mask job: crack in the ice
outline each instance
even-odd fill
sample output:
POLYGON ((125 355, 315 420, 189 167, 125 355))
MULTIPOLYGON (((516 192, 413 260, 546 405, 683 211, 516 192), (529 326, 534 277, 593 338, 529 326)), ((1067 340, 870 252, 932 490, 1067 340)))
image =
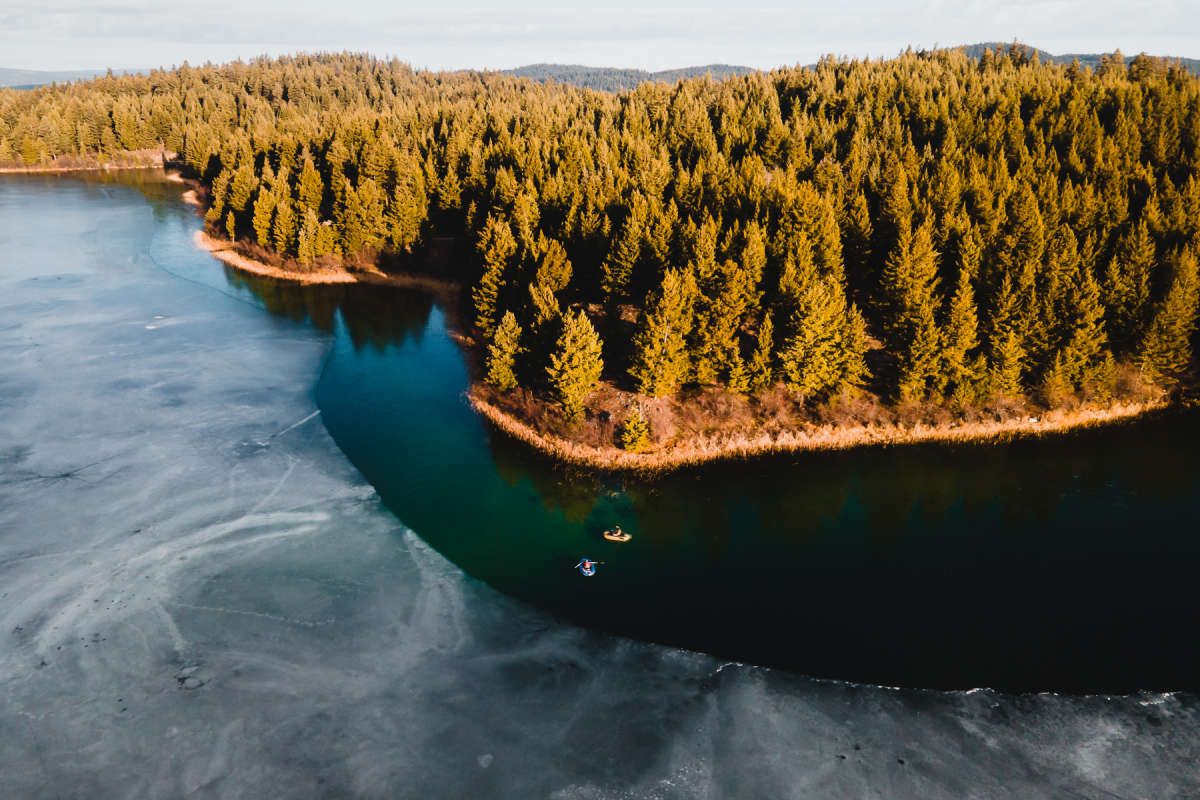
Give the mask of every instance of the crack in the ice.
POLYGON ((171 601, 163 601, 164 605, 192 610, 246 616, 266 619, 280 623, 308 628, 314 628, 326 626, 337 622, 336 617, 331 616, 322 620, 306 620, 250 610, 227 608, 171 601))

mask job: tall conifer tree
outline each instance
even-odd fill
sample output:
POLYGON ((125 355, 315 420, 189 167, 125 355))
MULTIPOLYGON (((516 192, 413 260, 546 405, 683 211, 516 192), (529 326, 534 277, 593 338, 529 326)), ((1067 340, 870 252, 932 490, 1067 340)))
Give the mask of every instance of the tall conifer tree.
POLYGON ((651 298, 641 318, 633 340, 633 357, 629 372, 639 392, 653 396, 661 396, 672 393, 688 378, 690 367, 687 340, 693 324, 693 308, 698 292, 690 271, 668 270, 664 275, 660 288, 651 298))
POLYGON ((585 398, 596 388, 603 370, 602 343, 591 322, 580 310, 577 314, 565 314, 563 322, 563 329, 547 370, 549 382, 568 419, 576 420, 583 414, 585 398))
POLYGON ((497 299, 504 279, 504 274, 517 248, 517 244, 506 221, 495 215, 489 215, 477 247, 483 263, 483 272, 472 293, 475 312, 475 326, 487 336, 491 335, 495 321, 497 299))
POLYGON ((1138 361, 1145 376, 1154 381, 1177 381, 1192 363, 1191 339, 1195 326, 1200 298, 1200 281, 1197 274, 1197 257, 1193 251, 1188 250, 1175 255, 1173 280, 1165 297, 1155 310, 1153 317, 1140 343, 1138 361))
POLYGON ((511 311, 507 311, 502 318, 491 343, 488 348, 487 373, 487 380, 502 391, 510 390, 519 385, 515 369, 516 360, 521 351, 520 344, 521 329, 511 311))

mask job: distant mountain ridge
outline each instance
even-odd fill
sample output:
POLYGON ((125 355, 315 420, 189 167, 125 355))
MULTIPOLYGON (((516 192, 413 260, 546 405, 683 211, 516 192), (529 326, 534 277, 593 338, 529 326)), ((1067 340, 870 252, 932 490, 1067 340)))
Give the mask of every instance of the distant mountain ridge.
POLYGON ((680 68, 653 72, 635 69, 540 63, 523 66, 503 71, 504 74, 532 79, 543 82, 549 80, 605 91, 616 91, 633 88, 642 83, 649 81, 673 83, 678 80, 710 74, 716 79, 756 72, 754 68, 739 65, 713 64, 680 68))
MULTIPOLYGON (((1080 66, 1094 69, 1099 66, 1102 58, 1113 54, 1110 53, 1074 54, 1053 54, 1035 47, 1016 42, 1017 47, 1024 48, 1027 53, 1036 54, 1042 63, 1069 64, 1078 59, 1080 66)), ((1000 42, 986 42, 960 46, 968 57, 977 59, 983 56, 985 50, 990 49, 995 53, 1001 50, 1007 50, 1013 44, 1000 42)), ((1154 58, 1165 61, 1179 61, 1185 69, 1200 75, 1200 59, 1168 56, 1154 58)), ((1136 56, 1122 53, 1126 64, 1132 62, 1136 56)))
MULTIPOLYGON (((544 82, 549 80, 604 91, 618 91, 633 88, 646 81, 673 83, 679 80, 711 74, 714 79, 749 74, 760 70, 743 65, 711 64, 656 71, 627 68, 599 67, 574 64, 537 63, 504 70, 503 74, 544 82)), ((90 79, 106 74, 106 69, 49 71, 5 68, 0 67, 0 87, 17 88, 33 88, 50 84, 90 79)), ((1028 53, 1035 53, 1042 62, 1068 64, 1077 59, 1081 66, 1095 69, 1107 54, 1053 54, 1032 46, 1016 43, 1028 53)), ((1013 43, 993 41, 940 49, 962 49, 969 58, 980 59, 988 48, 996 52, 1009 49, 1013 43)), ((1200 75, 1200 58, 1157 57, 1167 61, 1177 60, 1189 71, 1200 75)), ((124 69, 112 71, 116 73, 143 73, 149 70, 124 69)), ((1137 56, 1125 54, 1126 64, 1137 56)))
POLYGON ((65 71, 52 71, 0 68, 0 86, 21 88, 93 78, 106 73, 104 69, 65 71))
MULTIPOLYGON (((13 88, 34 88, 55 83, 64 83, 79 80, 87 80, 105 75, 109 71, 105 69, 71 70, 51 71, 5 68, 0 67, 0 87, 13 88)), ((148 70, 113 69, 114 74, 132 74, 145 72, 148 70)))
MULTIPOLYGON (((711 74, 715 79, 757 72, 754 68, 739 65, 715 64, 657 71, 635 69, 564 64, 537 63, 502 71, 507 75, 528 78, 543 82, 549 80, 605 91, 617 91, 634 88, 641 83, 649 81, 673 83, 677 80, 711 74)), ((1077 59, 1082 67, 1097 68, 1107 53, 1077 54, 1055 54, 1027 45, 1016 43, 1028 53, 1035 53, 1043 63, 1068 64, 1077 59)), ((941 49, 962 49, 969 58, 980 59, 988 48, 995 53, 1010 48, 1012 43, 996 42, 985 42, 941 49)), ((1168 61, 1178 60, 1187 70, 1200 75, 1200 59, 1176 57, 1155 57, 1168 61)), ((1126 64, 1137 56, 1125 55, 1126 64)), ((816 64, 808 64, 805 68, 814 68, 816 64)))

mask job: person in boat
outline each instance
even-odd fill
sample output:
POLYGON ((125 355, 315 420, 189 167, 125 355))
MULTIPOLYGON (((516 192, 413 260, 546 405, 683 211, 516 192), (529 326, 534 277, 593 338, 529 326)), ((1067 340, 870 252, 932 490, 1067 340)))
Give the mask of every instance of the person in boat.
POLYGON ((616 525, 613 529, 604 532, 604 538, 609 539, 607 540, 622 542, 627 541, 632 537, 628 534, 623 532, 620 526, 616 525))
POLYGON ((595 562, 589 559, 583 558, 576 566, 583 574, 589 576, 595 573, 595 562))

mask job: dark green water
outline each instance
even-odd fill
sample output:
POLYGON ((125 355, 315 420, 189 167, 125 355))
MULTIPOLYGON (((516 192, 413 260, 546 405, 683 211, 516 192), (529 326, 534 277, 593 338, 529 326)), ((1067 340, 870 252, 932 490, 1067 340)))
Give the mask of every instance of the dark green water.
POLYGON ((334 342, 316 391, 325 426, 398 517, 464 570, 499 589, 584 625, 819 676, 892 685, 1086 691, 1198 687, 1200 651, 1193 634, 1200 615, 1196 576, 1200 546, 1200 414, 1179 411, 1117 427, 996 446, 921 446, 796 455, 709 466, 649 481, 602 476, 562 468, 489 430, 462 400, 468 376, 457 346, 446 336, 443 312, 426 295, 373 288, 298 288, 228 274, 231 281, 257 294, 269 309, 332 331, 334 342), (603 561, 595 578, 587 579, 571 568, 583 555, 603 561), (605 542, 600 533, 616 522, 635 537, 627 544, 605 542))

